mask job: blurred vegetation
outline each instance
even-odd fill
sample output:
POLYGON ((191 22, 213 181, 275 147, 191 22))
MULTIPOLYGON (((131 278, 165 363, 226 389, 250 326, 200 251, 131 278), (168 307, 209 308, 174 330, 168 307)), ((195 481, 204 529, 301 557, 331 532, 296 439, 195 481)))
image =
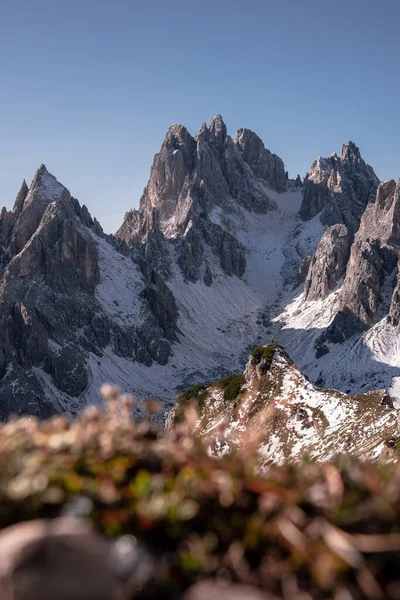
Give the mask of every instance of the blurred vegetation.
POLYGON ((201 409, 207 396, 207 386, 203 384, 196 384, 190 388, 186 391, 179 395, 176 401, 174 420, 174 423, 181 423, 184 417, 185 408, 187 407, 190 402, 194 402, 198 409, 201 409))
POLYGON ((53 517, 63 513, 76 499, 85 500, 88 515, 99 531, 111 538, 130 533, 147 548, 158 561, 153 579, 135 598, 179 598, 191 584, 204 578, 225 579, 257 587, 268 593, 268 598, 309 599, 322 600, 400 598, 400 467, 358 463, 348 459, 335 464, 271 467, 266 474, 259 474, 257 453, 253 447, 216 459, 210 457, 203 441, 190 435, 194 415, 188 410, 182 423, 166 432, 147 422, 135 422, 130 416, 132 401, 109 386, 105 391, 108 407, 105 412, 91 407, 74 423, 61 416, 42 423, 30 418, 16 419, 0 427, 0 527, 38 517, 53 517))

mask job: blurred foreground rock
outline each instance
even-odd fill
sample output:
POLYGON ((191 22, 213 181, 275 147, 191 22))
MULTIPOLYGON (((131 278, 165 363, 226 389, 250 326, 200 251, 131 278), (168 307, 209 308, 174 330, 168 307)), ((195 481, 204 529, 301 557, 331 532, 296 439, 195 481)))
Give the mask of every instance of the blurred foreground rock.
POLYGON ((254 587, 245 585, 238 585, 211 580, 207 580, 196 584, 190 588, 184 596, 184 600, 278 600, 274 595, 265 594, 260 590, 254 587))
POLYGON ((61 518, 52 521, 36 520, 9 527, 0 533, 0 600, 117 600, 121 598, 119 579, 109 559, 109 546, 91 527, 87 520, 72 518, 61 518))

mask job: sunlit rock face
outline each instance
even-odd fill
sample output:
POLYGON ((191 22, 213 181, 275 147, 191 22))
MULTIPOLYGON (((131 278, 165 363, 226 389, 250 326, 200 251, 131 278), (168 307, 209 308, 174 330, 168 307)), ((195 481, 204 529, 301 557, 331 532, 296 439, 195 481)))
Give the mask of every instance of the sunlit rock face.
POLYGON ((358 148, 352 141, 343 145, 340 156, 334 154, 326 158, 319 157, 313 164, 304 181, 304 193, 300 213, 301 218, 308 220, 319 214, 322 223, 329 226, 339 223, 344 223, 353 235, 357 231, 361 217, 368 203, 374 200, 379 181, 372 168, 363 159, 358 148))

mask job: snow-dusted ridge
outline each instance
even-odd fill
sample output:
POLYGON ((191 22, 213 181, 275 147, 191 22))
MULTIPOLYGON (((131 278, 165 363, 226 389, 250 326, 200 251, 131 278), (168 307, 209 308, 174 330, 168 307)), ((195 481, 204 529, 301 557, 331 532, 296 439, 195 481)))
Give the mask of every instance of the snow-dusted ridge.
MULTIPOLYGON (((220 455, 237 446, 257 445, 262 465, 266 466, 271 462, 280 463, 286 460, 296 462, 306 458, 327 461, 340 454, 351 454, 363 459, 395 460, 394 447, 399 436, 397 414, 395 410, 381 401, 386 397, 382 391, 356 396, 347 396, 335 390, 317 388, 306 379, 281 347, 276 346, 271 366, 262 360, 250 357, 245 373, 245 382, 238 396, 234 399, 225 400, 221 382, 209 386, 201 400, 199 411, 199 419, 194 431, 197 435, 205 437, 213 454, 220 455)), ((179 403, 176 410, 181 410, 179 403)))

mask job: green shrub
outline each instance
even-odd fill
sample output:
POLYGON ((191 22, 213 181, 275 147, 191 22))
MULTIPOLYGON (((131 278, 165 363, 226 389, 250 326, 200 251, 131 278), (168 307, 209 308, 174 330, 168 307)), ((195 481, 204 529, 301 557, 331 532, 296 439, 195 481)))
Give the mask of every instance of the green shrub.
POLYGON ((270 366, 271 366, 274 354, 277 346, 273 343, 266 346, 259 346, 254 348, 252 352, 252 356, 259 364, 263 359, 265 363, 268 370, 270 366))
POLYGON ((188 390, 182 394, 181 393, 181 398, 186 401, 194 398, 198 399, 202 398, 204 400, 205 396, 206 386, 203 384, 196 384, 193 386, 188 390))
POLYGON ((245 379, 243 374, 239 375, 232 375, 228 376, 221 381, 224 391, 224 400, 229 401, 233 400, 239 395, 241 387, 243 386, 245 379))
POLYGON ((186 406, 191 400, 195 400, 200 410, 204 404, 207 394, 207 386, 204 384, 196 384, 180 395, 177 400, 175 412, 174 423, 177 424, 182 422, 186 406))

